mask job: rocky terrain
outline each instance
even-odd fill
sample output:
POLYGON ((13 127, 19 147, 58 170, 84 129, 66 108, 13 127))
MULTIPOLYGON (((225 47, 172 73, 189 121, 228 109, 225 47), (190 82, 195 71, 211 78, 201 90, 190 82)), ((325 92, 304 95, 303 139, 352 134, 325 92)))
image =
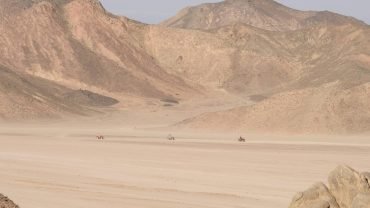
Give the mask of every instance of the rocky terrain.
POLYGON ((324 183, 318 183, 313 186, 307 190, 303 192, 297 194, 294 198, 289 208, 370 208, 370 173, 359 173, 351 168, 347 166, 338 166, 335 170, 331 172, 328 180, 329 184, 329 189, 324 183))
MULTIPOLYGON (((325 13, 326 21, 316 18, 318 24, 303 24, 298 28, 290 28, 281 29, 265 28, 261 22, 251 23, 244 23, 237 19, 229 19, 227 25, 203 26, 206 30, 200 30, 196 25, 192 25, 191 17, 208 17, 207 9, 212 11, 212 16, 220 17, 235 10, 263 5, 270 8, 275 8, 276 14, 283 8, 292 15, 298 13, 304 16, 305 12, 293 11, 272 1, 226 1, 221 3, 211 4, 206 4, 188 9, 193 12, 187 16, 181 13, 176 17, 179 24, 162 23, 172 27, 188 28, 182 33, 198 33, 197 37, 203 37, 209 40, 206 47, 201 41, 193 37, 192 42, 184 41, 184 47, 195 48, 192 53, 201 59, 195 57, 187 58, 188 54, 180 56, 182 61, 173 62, 172 68, 183 70, 184 77, 206 83, 212 80, 214 84, 229 91, 252 99, 256 97, 263 98, 251 106, 240 107, 226 111, 204 114, 177 124, 180 127, 214 130, 259 132, 306 133, 324 134, 329 133, 361 133, 370 131, 369 126, 368 84, 370 80, 370 31, 368 26, 351 18, 344 17, 336 18, 336 14, 325 13), (190 70, 197 71, 196 76, 192 77, 190 70)), ((160 60, 169 60, 166 54, 175 53, 163 44, 154 50, 160 55, 153 54, 160 60)), ((319 12, 311 15, 321 16, 325 14, 319 12)), ((167 61, 163 65, 171 62, 167 61)))
POLYGON ((1 194, 0 195, 0 207, 3 208, 19 208, 19 206, 17 205, 11 200, 5 196, 1 194))
MULTIPOLYGON (((54 94, 53 89, 63 85, 67 90, 88 89, 104 94, 129 95, 160 99, 180 95, 185 97, 187 92, 194 92, 191 87, 184 83, 181 78, 170 75, 160 68, 152 57, 147 54, 136 41, 134 36, 128 30, 128 25, 132 21, 125 18, 111 15, 105 10, 97 0, 62 0, 58 1, 48 0, 29 1, 25 0, 0 0, 0 7, 1 17, 0 30, 3 31, 0 35, 0 66, 34 85, 40 84, 30 79, 42 80, 49 94, 54 94)), ((32 105, 28 106, 19 101, 14 101, 22 108, 26 106, 30 112, 14 109, 8 99, 2 99, 1 104, 13 109, 12 112, 3 107, 0 113, 10 117, 27 117, 31 114, 45 114, 43 110, 38 109, 32 105)), ((27 96, 34 97, 39 91, 33 91, 27 86, 19 86, 20 89, 28 90, 27 96)), ((59 102, 52 96, 46 96, 45 100, 59 102)), ((49 113, 57 115, 59 110, 53 107, 49 113)), ((48 102, 41 101, 40 105, 50 106, 48 102)), ((66 105, 66 107, 75 109, 75 106, 66 105)), ((79 105, 77 101, 73 104, 79 105)))
POLYGON ((296 133, 319 134, 332 133, 336 134, 341 133, 356 133, 369 131, 370 117, 369 101, 370 86, 368 83, 352 87, 344 88, 340 83, 336 82, 330 84, 314 88, 307 88, 300 90, 295 90, 277 94, 254 105, 232 109, 227 111, 215 112, 208 113, 189 119, 176 125, 180 127, 202 129, 212 129, 222 131, 236 131, 240 132, 244 130, 251 132, 278 132, 282 133, 287 132, 296 133))
POLYGON ((224 26, 228 26, 237 23, 241 23, 266 30, 277 31, 295 30, 305 28, 309 26, 330 24, 335 25, 343 25, 349 22, 356 24, 364 24, 352 18, 339 15, 327 11, 321 12, 307 11, 300 11, 289 8, 273 0, 226 0, 219 3, 211 3, 198 6, 185 8, 175 16, 161 23, 162 25, 166 26, 190 29, 198 29, 203 30, 216 29, 224 26))
POLYGON ((112 15, 96 0, 0 0, 1 28, 0 41, 0 71, 8 75, 0 77, 9 85, 0 84, 0 114, 3 119, 59 118, 71 115, 91 115, 97 112, 104 112, 106 108, 117 110, 140 106, 144 108, 159 108, 163 104, 160 100, 175 100, 195 108, 201 100, 214 99, 220 101, 234 97, 245 101, 243 106, 236 102, 225 111, 204 110, 205 114, 178 123, 176 127, 209 130, 260 132, 307 133, 365 133, 370 131, 370 102, 368 97, 370 77, 370 30, 368 25, 353 18, 327 12, 305 12, 291 9, 272 0, 229 0, 219 3, 205 4, 185 9, 175 16, 158 25, 147 25, 123 17, 112 15))

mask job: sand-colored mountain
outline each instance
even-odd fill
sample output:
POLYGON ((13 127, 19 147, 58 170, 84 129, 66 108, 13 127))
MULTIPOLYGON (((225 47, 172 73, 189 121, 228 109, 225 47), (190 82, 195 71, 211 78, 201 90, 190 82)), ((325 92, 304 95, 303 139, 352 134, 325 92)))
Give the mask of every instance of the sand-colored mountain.
MULTIPOLYGON (((249 94, 258 94, 267 90, 275 91, 290 84, 308 76, 306 80, 323 79, 323 73, 330 73, 337 70, 337 65, 350 64, 357 61, 348 60, 363 54, 367 56, 370 49, 368 43, 369 27, 361 22, 351 18, 328 12, 304 12, 291 9, 271 0, 256 1, 252 0, 231 0, 218 3, 206 4, 185 9, 185 11, 193 11, 184 17, 181 12, 174 18, 185 25, 179 25, 168 24, 173 18, 167 20, 162 25, 171 26, 171 28, 162 28, 154 26, 149 29, 145 42, 149 52, 156 58, 163 68, 173 72, 180 73, 182 77, 201 83, 226 88, 233 91, 249 94), (301 24, 302 27, 291 27, 284 25, 296 19, 309 16, 318 24, 301 24), (198 18, 203 18, 207 19, 209 15, 206 11, 211 12, 213 17, 217 17, 220 21, 211 21, 214 25, 202 25, 198 18), (277 29, 267 28, 265 25, 274 25, 273 21, 283 19, 277 29), (275 18, 271 19, 259 17, 268 15, 275 18), (186 30, 174 29, 172 27, 186 28, 186 30), (321 70, 324 68, 331 68, 335 70, 321 70), (187 30, 199 28, 203 30, 187 30), (259 22, 259 18, 266 21, 259 22), (195 26, 198 22, 201 26, 195 26), (278 16, 283 18, 273 17, 278 16)), ((347 72, 351 72, 353 67, 346 67, 347 72)), ((334 75, 332 81, 338 78, 334 75)), ((326 79, 331 75, 326 75, 326 79)))
MULTIPOLYGON (((208 28, 203 25, 207 30, 179 30, 188 34, 178 38, 178 46, 192 49, 192 55, 186 54, 181 56, 181 61, 175 62, 176 57, 172 57, 172 63, 169 67, 164 66, 171 61, 163 62, 159 61, 165 68, 182 69, 184 77, 195 80, 199 77, 201 83, 209 83, 212 79, 215 86, 219 80, 219 85, 230 92, 237 93, 257 101, 264 100, 251 106, 247 106, 223 112, 209 113, 181 122, 178 126, 202 129, 245 132, 324 133, 356 133, 369 131, 369 108, 367 96, 370 79, 370 33, 369 26, 353 19, 329 13, 316 13, 315 16, 319 24, 307 24, 297 28, 287 28, 275 31, 271 31, 262 24, 252 23, 255 27, 241 23, 233 23, 227 26, 217 25, 208 28), (193 77, 186 71, 196 71, 198 75, 193 77), (327 16, 322 20, 317 17, 324 14, 327 16), (205 44, 199 39, 205 39, 210 40, 205 44), (343 21, 325 21, 330 20, 340 19, 343 21), (199 73, 203 72, 203 78, 199 73)), ((198 11, 197 15, 207 15, 197 10, 204 7, 213 8, 214 12, 222 15, 222 8, 232 14, 232 9, 237 10, 243 6, 252 6, 250 1, 228 1, 220 3, 207 4, 192 8, 198 11)), ((154 49, 152 54, 160 60, 170 60, 170 54, 177 54, 163 43, 154 49)), ((276 15, 282 6, 272 1, 262 1, 257 5, 275 5, 276 15)), ((197 29, 196 27, 178 27, 197 29)), ((177 52, 184 51, 176 48, 177 52)), ((229 20, 232 22, 240 20, 229 20)))
POLYGON ((321 12, 306 11, 308 12, 295 10, 287 7, 272 0, 227 0, 217 3, 209 3, 198 6, 186 8, 182 10, 175 16, 161 23, 162 25, 166 26, 191 29, 196 29, 205 30, 218 28, 231 25, 237 23, 243 23, 266 30, 277 31, 283 31, 300 29, 308 26, 315 25, 331 24, 342 25, 350 22, 358 24, 364 24, 352 18, 339 15, 327 11, 321 12))
MULTIPOLYGON (((211 129, 216 129, 261 132, 275 132, 316 133, 357 133, 370 131, 369 123, 370 113, 369 87, 370 77, 370 35, 368 27, 349 26, 316 27, 292 32, 274 33, 281 39, 273 38, 279 41, 281 52, 271 56, 276 58, 285 51, 289 51, 290 55, 283 55, 282 59, 291 64, 296 63, 296 70, 287 70, 287 74, 294 75, 292 79, 281 82, 273 88, 258 95, 263 98, 276 94, 270 98, 252 105, 224 112, 209 113, 186 121, 179 125, 184 126, 211 129)), ((262 83, 266 82, 271 83, 268 79, 270 76, 276 79, 276 74, 263 74, 263 76, 256 76, 262 83)), ((240 69, 246 73, 246 77, 251 77, 248 69, 240 69)), ((226 86, 232 86, 239 83, 232 80, 226 86)), ((268 66, 277 68, 276 64, 268 66)), ((244 78, 243 82, 249 80, 244 78)))
MULTIPOLYGON (((140 27, 141 23, 134 22, 126 18, 112 15, 104 10, 98 0, 39 0, 35 1, 17 0, 0 0, 0 10, 2 19, 0 23, 0 64, 34 85, 38 85, 38 81, 32 80, 45 80, 45 91, 54 95, 53 89, 62 86, 69 90, 92 89, 99 92, 122 95, 134 96, 157 99, 183 97, 196 92, 180 78, 169 74, 160 68, 156 62, 137 42, 135 38, 128 30, 130 24, 140 27)), ((45 111, 27 104, 19 99, 8 99, 9 94, 4 94, 3 105, 14 109, 13 103, 28 109, 32 114, 45 113, 45 111)), ((1 113, 10 117, 19 117, 5 106, 1 113)), ((25 88, 29 91, 30 87, 21 85, 20 89, 25 88)), ((55 97, 47 97, 47 100, 53 100, 55 97)), ((41 102, 40 106, 49 104, 41 102)), ((59 103, 59 101, 55 100, 52 102, 59 103)), ((75 98, 68 101, 76 101, 75 98)), ((79 101, 74 104, 80 105, 79 101)), ((76 106, 69 106, 70 109, 76 106)), ((39 92, 29 92, 35 94, 39 92)), ((54 108, 54 111, 60 111, 54 108)))
POLYGON ((189 81, 209 87, 214 88, 225 88, 231 91, 246 93, 258 93, 265 90, 274 88, 284 83, 297 79, 301 72, 301 64, 294 60, 288 60, 293 54, 284 48, 280 48, 279 43, 274 39, 274 35, 266 31, 251 27, 247 25, 233 25, 213 31, 199 31, 159 27, 154 25, 146 28, 144 39, 145 47, 150 54, 157 60, 161 67, 169 72, 182 77, 189 81))
MULTIPOLYGON (((19 110, 21 117, 28 117, 29 112, 45 114, 49 108, 52 115, 63 115, 63 112, 83 114, 98 106, 113 105, 131 96, 139 99, 170 100, 185 100, 201 94, 221 99, 219 91, 246 99, 246 104, 253 100, 254 104, 223 112, 209 113, 182 122, 177 126, 205 129, 310 133, 344 132, 353 133, 365 132, 369 130, 368 84, 370 80, 370 33, 369 26, 352 18, 328 12, 302 12, 288 8, 271 0, 256 1, 252 0, 231 0, 219 3, 202 5, 186 9, 177 16, 160 25, 147 25, 110 14, 95 0, 0 0, 1 23, 0 46, 0 65, 12 74, 12 79, 23 79, 35 86, 43 85, 34 90, 14 92, 14 96, 19 95, 22 99, 8 99, 9 93, 3 93, 3 118, 9 118, 14 116, 11 104, 15 102, 27 110, 19 110), (32 97, 41 93, 45 97, 37 106, 29 105, 24 97, 32 97), (57 107, 62 102, 63 108, 57 107)), ((22 83, 17 88, 34 89, 22 83)))
MULTIPOLYGON (((311 27, 301 30, 285 32, 272 32, 242 24, 235 24, 214 30, 200 31, 166 28, 155 26, 148 27, 143 41, 149 53, 158 60, 159 64, 170 73, 176 74, 196 83, 214 87, 225 88, 232 92, 247 94, 259 94, 268 91, 278 91, 297 82, 309 84, 312 80, 315 80, 314 86, 330 81, 334 81, 345 73, 352 74, 353 69, 361 73, 361 68, 368 65, 368 57, 369 45, 364 43, 368 43, 369 28, 355 25, 335 26, 336 25, 311 27)), ((358 78, 341 77, 344 79, 353 80, 358 78)))
POLYGON ((182 80, 167 74, 160 69, 152 58, 143 51, 127 31, 127 25, 129 20, 111 15, 105 11, 97 1, 82 0, 68 1, 16 1, 2 0, 1 4, 3 21, 0 26, 2 31, 0 40, 1 48, 1 63, 9 68, 38 77, 59 82, 73 82, 82 86, 93 86, 116 92, 123 92, 152 97, 164 97, 176 91, 181 92, 182 80))

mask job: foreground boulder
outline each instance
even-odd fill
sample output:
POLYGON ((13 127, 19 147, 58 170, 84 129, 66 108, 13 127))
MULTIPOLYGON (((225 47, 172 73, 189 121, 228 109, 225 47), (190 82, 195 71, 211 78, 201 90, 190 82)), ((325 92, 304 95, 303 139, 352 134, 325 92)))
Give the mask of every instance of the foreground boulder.
POLYGON ((17 205, 11 200, 5 196, 1 194, 0 195, 0 208, 19 208, 19 206, 17 205))
POLYGON ((289 208, 339 208, 339 206, 336 201, 336 200, 329 191, 325 184, 321 183, 318 183, 313 186, 304 192, 298 193, 294 198, 289 208))
POLYGON ((329 180, 329 184, 330 190, 333 195, 336 199, 341 208, 351 208, 355 198, 359 195, 363 194, 364 195, 370 195, 370 187, 369 182, 365 174, 361 174, 349 167, 345 166, 340 166, 330 173, 329 180))
POLYGON ((365 194, 361 194, 357 195, 354 199, 352 203, 352 208, 370 208, 370 196, 365 194))
POLYGON ((330 173, 328 180, 329 184, 329 189, 324 183, 319 183, 313 186, 306 191, 299 193, 294 197, 292 202, 289 208, 370 208, 370 173, 360 173, 351 168, 347 166, 340 166, 330 173))

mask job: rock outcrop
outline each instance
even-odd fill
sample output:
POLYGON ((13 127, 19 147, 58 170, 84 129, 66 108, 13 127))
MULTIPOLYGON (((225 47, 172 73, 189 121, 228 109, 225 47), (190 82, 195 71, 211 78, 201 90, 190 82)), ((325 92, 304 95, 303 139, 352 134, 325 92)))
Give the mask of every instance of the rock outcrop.
POLYGON ((1 194, 0 195, 0 208, 19 208, 19 206, 14 203, 14 202, 7 197, 1 194))
POLYGON ((336 200, 332 195, 324 183, 318 183, 313 186, 304 192, 299 193, 294 197, 293 202, 290 208, 339 208, 339 206, 336 201, 336 200))
POLYGON ((351 208, 353 204, 355 198, 357 198, 356 202, 365 197, 362 195, 370 195, 370 186, 368 178, 364 175, 357 172, 349 167, 345 166, 340 166, 331 173, 329 177, 329 186, 331 191, 333 195, 336 199, 341 208, 351 208))
POLYGON ((360 173, 347 166, 340 166, 330 173, 328 181, 329 181, 329 188, 322 183, 318 183, 303 193, 299 193, 294 197, 292 202, 289 208, 370 208, 370 192, 369 173, 360 173))
POLYGON ((352 208, 370 208, 370 196, 367 194, 361 194, 357 195, 354 199, 352 203, 352 208))

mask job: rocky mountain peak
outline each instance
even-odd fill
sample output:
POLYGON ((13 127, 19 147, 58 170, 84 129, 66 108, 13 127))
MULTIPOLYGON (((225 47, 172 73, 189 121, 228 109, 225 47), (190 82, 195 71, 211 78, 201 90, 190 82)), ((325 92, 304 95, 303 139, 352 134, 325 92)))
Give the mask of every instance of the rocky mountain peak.
POLYGON ((362 23, 360 21, 350 18, 332 13, 324 12, 300 11, 292 9, 272 0, 227 0, 219 3, 202 4, 198 6, 186 8, 178 13, 178 15, 163 22, 162 25, 172 27, 191 29, 208 30, 230 25, 237 23, 242 23, 263 29, 273 31, 284 31, 295 30, 307 27, 313 24, 320 24, 324 22, 330 24, 362 23))
POLYGON ((5 11, 12 12, 17 11, 21 11, 29 8, 37 4, 44 3, 42 2, 49 3, 54 6, 57 7, 62 7, 67 4, 73 2, 79 2, 87 4, 96 8, 103 9, 104 11, 104 8, 100 2, 99 0, 0 0, 0 8, 5 11))

